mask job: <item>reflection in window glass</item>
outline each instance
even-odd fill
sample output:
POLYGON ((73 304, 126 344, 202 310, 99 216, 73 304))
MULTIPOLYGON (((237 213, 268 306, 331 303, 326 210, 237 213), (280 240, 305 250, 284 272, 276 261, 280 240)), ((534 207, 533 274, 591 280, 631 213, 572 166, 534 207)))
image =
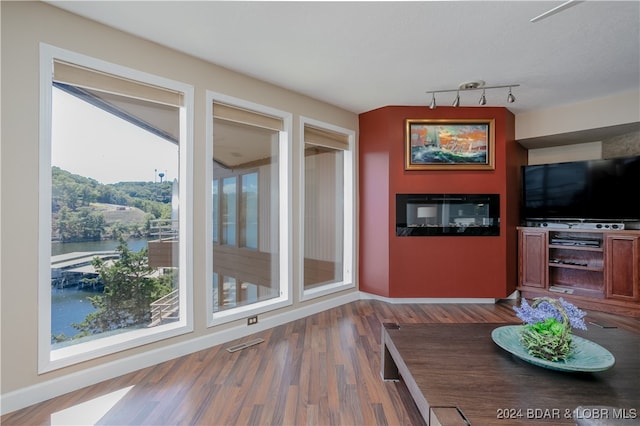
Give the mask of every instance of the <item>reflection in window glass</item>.
POLYGON ((214 242, 219 242, 219 227, 220 223, 219 218, 219 180, 213 180, 212 189, 213 218, 212 216, 213 224, 213 228, 212 232, 213 232, 212 238, 214 242))
POLYGON ((241 288, 243 293, 243 299, 245 304, 249 304, 258 301, 258 292, 259 288, 257 285, 248 283, 243 283, 241 288))
POLYGON ((279 196, 279 154, 282 132, 277 127, 282 126, 281 119, 269 117, 266 124, 263 119, 267 116, 227 105, 213 103, 213 144, 212 179, 221 182, 220 204, 218 211, 214 200, 212 226, 220 228, 220 242, 213 240, 213 273, 215 278, 212 283, 214 296, 213 313, 239 307, 249 306, 258 302, 278 298, 281 294, 281 283, 279 269, 279 249, 280 245, 279 212, 280 203, 279 196))
POLYGON ((242 175, 242 217, 241 236, 242 246, 253 249, 258 249, 258 175, 256 173, 242 175))
POLYGON ((306 143, 305 148, 305 171, 304 260, 304 285, 306 289, 329 283, 343 281, 344 223, 344 151, 337 149, 318 146, 306 143))
POLYGON ((222 179, 223 190, 221 207, 222 213, 222 243, 228 245, 236 245, 236 225, 237 221, 236 214, 236 196, 237 186, 235 177, 222 179))
POLYGON ((236 279, 231 277, 227 277, 225 276, 223 280, 222 291, 222 302, 223 306, 228 307, 232 307, 236 306, 237 302, 236 291, 237 291, 236 284, 236 279))
POLYGON ((217 311, 219 306, 220 306, 220 296, 219 275, 216 273, 214 273, 212 278, 213 282, 213 293, 212 291, 213 302, 212 306, 214 311, 217 311))

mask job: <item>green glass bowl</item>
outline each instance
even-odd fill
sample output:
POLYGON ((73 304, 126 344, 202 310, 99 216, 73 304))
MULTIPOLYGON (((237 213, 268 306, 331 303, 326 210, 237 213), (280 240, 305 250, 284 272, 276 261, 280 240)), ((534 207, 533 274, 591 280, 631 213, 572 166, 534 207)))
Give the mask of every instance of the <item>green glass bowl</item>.
POLYGON ((519 335, 523 325, 510 325, 496 328, 492 332, 492 338, 495 343, 503 349, 517 357, 525 361, 538 366, 550 369, 568 372, 595 372, 609 370, 615 363, 615 358, 608 350, 597 344, 591 341, 572 334, 572 341, 575 347, 573 352, 565 361, 551 361, 529 355, 526 350, 519 341, 519 335))

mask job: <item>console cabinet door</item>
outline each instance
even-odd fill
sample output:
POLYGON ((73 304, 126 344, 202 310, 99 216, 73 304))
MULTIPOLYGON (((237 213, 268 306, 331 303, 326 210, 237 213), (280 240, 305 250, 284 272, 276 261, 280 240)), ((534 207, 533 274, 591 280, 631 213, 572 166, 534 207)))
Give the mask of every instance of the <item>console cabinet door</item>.
POLYGON ((520 286, 524 286, 542 288, 546 288, 548 284, 548 235, 546 230, 530 229, 520 229, 519 238, 519 281, 520 286))
POLYGON ((607 234, 605 237, 605 254, 606 288, 608 298, 634 301, 640 298, 639 280, 640 260, 640 236, 635 235, 615 234, 607 234))

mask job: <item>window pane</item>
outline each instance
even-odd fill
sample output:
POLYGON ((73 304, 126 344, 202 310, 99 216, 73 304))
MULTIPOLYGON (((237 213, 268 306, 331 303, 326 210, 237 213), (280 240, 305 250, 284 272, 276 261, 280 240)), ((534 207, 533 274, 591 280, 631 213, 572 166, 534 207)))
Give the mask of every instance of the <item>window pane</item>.
POLYGON ((222 225, 221 244, 213 244, 213 276, 225 277, 213 281, 213 294, 225 294, 214 301, 213 313, 236 307, 246 306, 280 296, 279 259, 279 148, 281 132, 249 124, 240 124, 223 119, 213 118, 213 179, 222 180, 221 212, 213 221, 219 220, 222 225), (233 290, 230 283, 233 278, 233 290))
POLYGON ((88 90, 66 84, 55 83, 52 92, 51 188, 51 340, 52 350, 137 329, 144 329, 179 320, 178 245, 178 202, 179 150, 178 141, 165 129, 154 127, 153 121, 164 122, 163 117, 171 116, 174 122, 179 123, 180 108, 130 98, 125 94, 103 96, 99 90, 88 90))
POLYGON ((222 212, 222 244, 235 245, 236 243, 236 224, 237 220, 236 213, 236 206, 237 178, 233 177, 223 179, 222 212))
POLYGON ((236 279, 231 277, 227 277, 225 276, 223 280, 222 286, 222 290, 223 300, 222 302, 225 307, 232 307, 236 306, 237 302, 236 287, 236 279))
POLYGON ((219 306, 221 305, 220 300, 220 293, 219 288, 220 290, 219 281, 219 276, 216 272, 213 275, 213 290, 212 294, 213 300, 213 311, 217 311, 219 306))
POLYGON ((212 195, 213 215, 212 219, 213 223, 212 238, 214 242, 219 242, 219 228, 220 224, 219 217, 220 213, 219 206, 219 180, 213 180, 212 189, 212 195))
POLYGON ((242 175, 242 225, 241 229, 242 237, 242 245, 247 248, 258 249, 258 177, 257 173, 242 175))
POLYGON ((344 154, 342 150, 305 144, 305 169, 304 262, 304 284, 306 290, 319 285, 343 281, 344 221, 344 154))

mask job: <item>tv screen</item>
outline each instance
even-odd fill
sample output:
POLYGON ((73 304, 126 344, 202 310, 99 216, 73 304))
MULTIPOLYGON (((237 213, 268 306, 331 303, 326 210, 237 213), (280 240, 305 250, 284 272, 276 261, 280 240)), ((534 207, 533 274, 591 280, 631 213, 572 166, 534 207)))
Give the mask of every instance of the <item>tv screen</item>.
POLYGON ((640 221, 640 156, 633 157, 525 166, 522 167, 522 199, 521 214, 523 221, 546 220, 635 221, 640 221))

